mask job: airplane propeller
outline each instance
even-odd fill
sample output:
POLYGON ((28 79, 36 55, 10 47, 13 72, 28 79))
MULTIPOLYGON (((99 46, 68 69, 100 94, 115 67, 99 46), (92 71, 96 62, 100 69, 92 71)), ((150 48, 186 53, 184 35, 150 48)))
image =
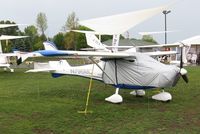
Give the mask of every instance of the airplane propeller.
POLYGON ((182 46, 181 47, 181 51, 180 64, 180 74, 185 82, 188 83, 189 81, 189 80, 187 76, 187 70, 183 68, 183 49, 184 45, 181 41, 182 46))

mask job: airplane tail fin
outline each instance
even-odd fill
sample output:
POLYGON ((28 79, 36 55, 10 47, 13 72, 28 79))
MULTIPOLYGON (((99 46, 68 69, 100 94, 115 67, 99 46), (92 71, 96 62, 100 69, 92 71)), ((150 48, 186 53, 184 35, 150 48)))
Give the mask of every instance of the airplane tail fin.
POLYGON ((105 44, 104 46, 100 41, 95 35, 96 34, 86 33, 85 32, 87 44, 92 47, 96 49, 101 49, 106 50, 105 44))
POLYGON ((53 42, 47 41, 43 42, 43 43, 45 50, 58 50, 56 46, 53 42))
POLYGON ((84 33, 86 37, 87 45, 88 45, 93 48, 97 50, 100 50, 109 51, 106 47, 106 45, 102 44, 100 40, 94 35, 98 34, 97 35, 99 34, 93 31, 89 31, 77 30, 73 30, 71 31, 82 33, 84 33))

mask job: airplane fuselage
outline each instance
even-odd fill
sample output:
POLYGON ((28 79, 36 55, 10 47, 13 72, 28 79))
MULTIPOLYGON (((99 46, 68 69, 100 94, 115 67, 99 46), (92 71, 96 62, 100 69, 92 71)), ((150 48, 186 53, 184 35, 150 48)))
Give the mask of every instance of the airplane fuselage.
POLYGON ((157 61, 150 57, 143 54, 138 54, 131 58, 118 59, 112 60, 114 59, 102 61, 96 64, 91 64, 79 66, 66 66, 62 63, 63 67, 57 67, 56 71, 52 71, 52 76, 54 77, 58 77, 64 75, 72 75, 90 78, 92 77, 94 79, 99 80, 107 84, 113 85, 118 88, 139 89, 162 88, 166 88, 175 86, 177 82, 180 77, 180 70, 181 69, 176 66, 170 65, 166 65, 157 61))

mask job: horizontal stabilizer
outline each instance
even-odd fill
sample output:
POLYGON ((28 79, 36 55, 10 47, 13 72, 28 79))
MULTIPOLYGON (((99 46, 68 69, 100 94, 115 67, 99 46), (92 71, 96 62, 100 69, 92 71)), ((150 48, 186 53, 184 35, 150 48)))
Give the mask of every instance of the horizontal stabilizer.
POLYGON ((61 70, 64 70, 66 68, 70 67, 70 66, 66 60, 62 60, 58 61, 50 61, 45 63, 41 63, 35 62, 34 65, 34 69, 33 69, 26 71, 26 73, 35 72, 53 72, 61 70))

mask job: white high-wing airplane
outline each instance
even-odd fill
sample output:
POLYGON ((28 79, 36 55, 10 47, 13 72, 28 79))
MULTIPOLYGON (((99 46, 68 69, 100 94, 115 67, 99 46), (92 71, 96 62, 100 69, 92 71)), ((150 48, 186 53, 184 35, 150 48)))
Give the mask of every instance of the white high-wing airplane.
MULTIPOLYGON (((49 62, 46 68, 38 66, 38 69, 30 70, 28 72, 50 71, 54 77, 57 77, 68 74, 69 75, 74 75, 97 79, 107 84, 113 85, 116 89, 116 93, 105 100, 113 103, 120 103, 124 100, 120 94, 119 96, 119 89, 132 89, 136 90, 141 89, 147 90, 148 89, 163 88, 167 88, 172 87, 176 85, 181 75, 185 81, 188 82, 187 75, 186 77, 187 71, 182 67, 183 61, 180 65, 180 68, 176 66, 163 64, 150 57, 149 55, 142 53, 134 52, 129 49, 125 51, 118 51, 118 43, 120 34, 126 31, 132 27, 153 16, 157 14, 162 12, 167 6, 163 6, 161 7, 155 8, 123 14, 94 19, 86 21, 82 21, 81 24, 86 26, 92 29, 101 34, 108 34, 113 35, 113 49, 110 51, 101 52, 103 51, 95 52, 75 51, 57 50, 52 43, 46 42, 44 44, 48 50, 42 50, 21 55, 20 61, 24 61, 27 57, 40 57, 49 56, 70 57, 70 56, 77 57, 87 57, 94 63, 92 64, 75 67, 71 67, 67 62, 62 60, 57 62, 49 62), (95 57, 100 57, 101 62, 97 63, 93 58, 97 58, 95 57)), ((171 93, 163 92, 151 97, 154 99, 163 101, 167 101, 172 99, 171 93)), ((93 43, 97 41, 93 37, 91 38, 93 43)))
MULTIPOLYGON (((43 50, 30 53, 27 54, 32 57, 44 56, 56 56, 63 57, 61 56, 67 57, 71 56, 76 57, 89 57, 93 64, 86 65, 73 67, 68 64, 66 60, 56 61, 51 61, 47 64, 36 64, 35 69, 26 72, 51 72, 53 77, 59 77, 65 75, 73 75, 96 79, 108 84, 112 85, 117 88, 115 94, 105 99, 107 101, 114 103, 121 103, 123 100, 121 95, 119 95, 119 89, 123 88, 130 89, 138 90, 143 89, 143 90, 159 88, 167 88, 172 87, 176 85, 181 75, 187 83, 188 82, 187 75, 186 77, 187 71, 182 67, 183 62, 181 62, 180 68, 176 66, 170 65, 166 65, 157 61, 146 54, 134 52, 134 53, 126 51, 122 52, 114 52, 116 53, 108 52, 94 52, 72 51, 68 51, 56 50, 54 44, 45 41, 44 45, 47 50, 43 50), (98 63, 92 59, 96 57, 101 57, 101 61, 98 63)), ((164 101, 168 101, 172 99, 171 94, 167 92, 163 92, 151 97, 154 99, 164 101)))
MULTIPOLYGON (((19 53, 18 52, 10 53, 3 53, 2 48, 2 46, 1 41, 4 40, 10 40, 24 38, 29 37, 27 36, 16 36, 4 35, 0 35, 0 68, 4 68, 6 71, 7 67, 11 72, 14 72, 14 69, 11 69, 10 66, 10 62, 9 58, 12 57, 19 57, 19 53)), ((12 27, 20 25, 21 24, 0 24, 0 28, 12 27)))

